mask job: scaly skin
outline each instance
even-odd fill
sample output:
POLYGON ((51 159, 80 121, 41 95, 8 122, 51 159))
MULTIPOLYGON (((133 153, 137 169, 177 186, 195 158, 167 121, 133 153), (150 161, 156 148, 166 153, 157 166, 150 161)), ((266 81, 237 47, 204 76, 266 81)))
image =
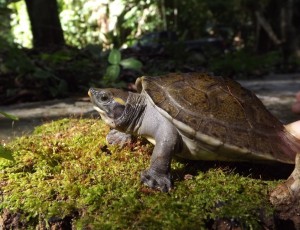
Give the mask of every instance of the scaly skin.
POLYGON ((280 184, 272 191, 270 195, 270 199, 271 203, 275 206, 279 206, 283 204, 289 204, 294 202, 294 201, 299 199, 300 183, 300 154, 297 154, 295 162, 295 168, 292 173, 289 177, 284 183, 280 184))
POLYGON ((130 143, 132 140, 131 135, 126 133, 121 132, 115 129, 113 129, 107 134, 106 139, 107 143, 111 145, 120 145, 118 146, 123 147, 126 143, 130 143))

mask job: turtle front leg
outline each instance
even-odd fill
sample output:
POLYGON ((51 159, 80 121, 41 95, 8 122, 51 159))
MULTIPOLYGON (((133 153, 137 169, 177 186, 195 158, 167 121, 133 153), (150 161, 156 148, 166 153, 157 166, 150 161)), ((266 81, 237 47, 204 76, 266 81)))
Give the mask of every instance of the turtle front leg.
POLYGON ((278 207, 279 206, 294 203, 294 201, 298 201, 296 203, 300 202, 300 154, 299 152, 296 156, 295 161, 295 168, 289 178, 284 183, 279 185, 271 192, 270 196, 270 200, 273 205, 278 207))
POLYGON ((155 145, 151 158, 150 167, 146 170, 141 173, 141 182, 151 188, 158 189, 164 192, 170 191, 172 187, 171 176, 170 172, 172 156, 176 153, 181 152, 182 144, 182 140, 180 135, 177 129, 172 122, 171 122, 166 118, 149 102, 146 109, 142 122, 138 130, 138 134, 143 136, 147 138, 150 142, 154 143, 155 145))
POLYGON ((155 139, 156 143, 151 157, 150 168, 141 173, 141 179, 142 183, 143 183, 151 188, 158 189, 163 192, 168 192, 172 189, 171 172, 170 174, 172 157, 174 153, 180 151, 181 144, 181 140, 176 130, 171 125, 169 132, 167 132, 167 137, 164 131, 166 128, 165 126, 162 130, 158 131, 155 139))
POLYGON ((113 145, 119 145, 121 148, 124 144, 129 143, 132 141, 132 138, 130 134, 124 133, 119 131, 115 129, 113 129, 107 134, 106 139, 107 143, 113 145))
POLYGON ((170 150, 164 151, 165 148, 162 148, 163 146, 156 144, 153 151, 151 159, 150 168, 146 170, 141 173, 141 182, 151 188, 158 189, 162 191, 162 192, 166 192, 170 191, 172 186, 170 170, 171 164, 172 154, 170 150))

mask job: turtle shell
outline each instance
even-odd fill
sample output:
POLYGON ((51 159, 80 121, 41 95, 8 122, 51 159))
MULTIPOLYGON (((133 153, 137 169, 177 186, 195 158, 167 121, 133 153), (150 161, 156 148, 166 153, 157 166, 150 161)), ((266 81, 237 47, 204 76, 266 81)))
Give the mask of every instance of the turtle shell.
POLYGON ((236 157, 248 159, 256 158, 270 160, 275 160, 287 163, 294 163, 296 153, 300 151, 300 141, 287 132, 283 124, 267 110, 260 100, 250 91, 244 88, 237 82, 228 78, 214 76, 204 73, 172 73, 164 76, 154 77, 142 77, 137 80, 136 84, 138 91, 146 94, 153 105, 176 126, 180 133, 192 140, 202 143, 202 146, 206 146, 219 154, 231 154, 236 157))

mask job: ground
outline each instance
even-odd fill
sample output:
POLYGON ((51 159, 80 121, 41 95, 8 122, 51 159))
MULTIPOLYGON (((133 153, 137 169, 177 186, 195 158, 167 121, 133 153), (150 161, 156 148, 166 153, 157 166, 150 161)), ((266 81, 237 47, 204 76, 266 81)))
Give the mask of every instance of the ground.
MULTIPOLYGON (((152 190, 140 184, 140 172, 149 166, 152 145, 141 139, 122 149, 106 145, 105 136, 109 130, 99 119, 63 119, 53 122, 47 122, 62 116, 67 117, 74 113, 78 117, 91 117, 92 106, 87 99, 77 101, 69 100, 16 105, 0 108, 2 110, 17 115, 21 121, 15 122, 0 118, 0 139, 13 153, 16 162, 0 160, 0 191, 2 195, 0 206, 1 215, 0 222, 0 229, 71 229, 96 229, 100 228, 115 229, 202 229, 269 229, 296 228, 295 224, 299 223, 299 209, 293 204, 275 208, 269 203, 269 193, 291 173, 292 167, 264 165, 234 164, 214 162, 185 162, 174 160, 172 164, 172 172, 174 179, 174 189, 167 194, 152 190), (37 125, 46 122, 31 134, 26 132, 37 125), (16 135, 22 137, 9 142, 16 135)), ((295 92, 299 90, 298 74, 294 76, 273 77, 260 81, 244 81, 242 84, 258 93, 265 105, 284 122, 290 122, 300 118, 291 112, 291 106, 294 101, 295 92)))
MULTIPOLYGON (((216 162, 190 162, 174 160, 172 164, 172 172, 174 180, 174 189, 167 193, 163 193, 148 188, 140 183, 140 172, 149 166, 150 156, 153 146, 142 139, 137 139, 131 144, 122 149, 115 146, 107 146, 105 142, 105 136, 109 130, 99 119, 63 119, 55 122, 51 122, 36 128, 33 134, 21 137, 6 145, 13 153, 16 162, 0 160, 0 187, 2 195, 2 200, 0 207, 2 214, 0 225, 4 229, 46 229, 52 226, 52 229, 97 229, 101 228, 112 229, 227 229, 276 229, 287 222, 279 218, 269 201, 269 193, 279 183, 277 175, 273 174, 275 166, 220 163, 216 162)), ((288 175, 293 168, 287 167, 285 173, 279 173, 281 179, 288 175)))

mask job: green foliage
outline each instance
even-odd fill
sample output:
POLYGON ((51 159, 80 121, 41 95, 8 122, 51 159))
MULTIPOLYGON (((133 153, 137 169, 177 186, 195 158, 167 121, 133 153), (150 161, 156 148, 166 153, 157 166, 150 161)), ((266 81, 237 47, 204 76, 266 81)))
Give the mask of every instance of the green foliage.
POLYGON ((80 50, 68 48, 50 53, 38 53, 16 47, 16 45, 11 45, 4 40, 0 40, 0 85, 6 87, 0 87, 0 93, 1 103, 4 103, 6 98, 11 98, 16 97, 22 99, 25 91, 25 100, 39 100, 63 97, 71 93, 86 93, 92 79, 97 80, 104 74, 98 70, 105 70, 105 61, 102 62, 102 50, 100 46, 90 45, 84 49, 80 50))
MULTIPOLYGON (((142 1, 132 0, 128 1, 122 0, 117 0, 106 2, 101 1, 69 0, 66 1, 58 0, 60 15, 60 19, 64 34, 65 39, 68 45, 74 46, 79 48, 83 48, 89 44, 103 44, 107 48, 112 46, 119 47, 127 43, 128 45, 132 44, 135 37, 145 31, 154 30, 161 24, 160 19, 156 14, 157 10, 156 1, 142 1)), ((14 1, 9 4, 9 7, 12 12, 12 19, 10 23, 14 37, 15 42, 25 47, 32 47, 32 35, 30 31, 30 23, 27 15, 25 1, 14 1)))
POLYGON ((120 51, 116 49, 112 49, 109 54, 108 57, 108 63, 110 64, 107 68, 104 76, 102 80, 102 84, 106 86, 119 86, 123 84, 119 80, 118 84, 116 84, 118 80, 121 71, 121 67, 124 69, 129 69, 137 71, 141 71, 142 65, 142 63, 138 60, 134 58, 131 58, 121 59, 121 53, 120 51))
POLYGON ((2 158, 13 161, 14 159, 12 155, 12 151, 6 148, 0 144, 0 158, 2 158))
MULTIPOLYGON (((11 151, 0 144, 0 157, 4 158, 8 160, 14 160, 14 159, 11 153, 12 153, 11 151)), ((0 114, 7 118, 14 120, 18 120, 19 118, 11 114, 3 112, 4 111, 0 111, 0 114)))
POLYGON ((77 47, 82 48, 90 44, 100 44, 101 42, 99 39, 99 28, 98 21, 100 16, 99 11, 106 5, 102 5, 101 1, 67 0, 68 1, 58 0, 58 2, 60 9, 60 19, 64 34, 65 39, 68 45, 77 47))
MULTIPOLYGON (((58 0, 59 5, 60 19, 67 44, 73 46, 80 48, 86 47, 89 44, 95 44, 100 45, 105 49, 127 47, 131 45, 136 41, 137 37, 148 31, 158 31, 162 30, 175 31, 182 37, 189 40, 211 36, 224 38, 227 45, 231 44, 235 35, 242 34, 243 44, 247 47, 253 47, 256 39, 257 39, 256 20, 253 12, 263 12, 270 2, 270 0, 266 0, 255 2, 248 0, 230 0, 226 1, 218 0, 214 1, 204 0, 164 1, 145 0, 141 1, 133 0, 96 1, 92 0, 87 1, 83 0, 58 0)), ((19 44, 23 46, 30 47, 32 37, 30 33, 30 28, 24 1, 14 1, 9 4, 11 12, 11 25, 15 40, 19 44)), ((109 67, 109 75, 117 76, 121 68, 116 67, 109 67)), ((199 61, 198 65, 203 65, 203 60, 199 61)), ((172 64, 177 67, 177 62, 172 64)), ((127 64, 123 62, 123 67, 127 64)))
POLYGON ((117 65, 120 64, 121 58, 121 54, 119 50, 113 49, 112 49, 109 54, 108 58, 108 62, 113 65, 117 65))
POLYGON ((16 163, 0 160, 0 180, 2 195, 0 210, 7 210, 11 213, 19 213, 26 229, 35 229, 37 224, 44 227, 50 218, 57 218, 72 217, 72 222, 76 229, 208 229, 207 224, 212 220, 225 218, 234 220, 240 223, 244 229, 259 229, 262 212, 268 217, 272 215, 272 208, 268 201, 268 190, 272 188, 275 183, 242 176, 231 170, 213 167, 207 171, 198 171, 184 179, 186 172, 185 163, 173 162, 172 169, 175 176, 175 188, 169 193, 162 193, 147 188, 140 184, 139 179, 140 171, 148 167, 150 160, 149 156, 153 147, 149 144, 145 145, 140 138, 136 143, 121 149, 114 146, 106 146, 105 136, 109 130, 102 121, 90 119, 64 119, 38 127, 32 135, 22 137, 10 143, 7 147, 12 150, 15 158, 16 163))
POLYGON ((12 43, 13 37, 11 33, 10 20, 10 16, 11 12, 9 8, 8 10, 7 4, 5 0, 1 0, 0 3, 0 13, 1 17, 0 24, 0 39, 4 39, 12 43))
POLYGON ((138 60, 134 58, 129 58, 121 60, 119 64, 125 69, 130 69, 140 71, 142 67, 142 63, 138 60))
POLYGON ((49 68, 48 62, 47 65, 42 65, 40 57, 29 57, 26 52, 26 50, 19 49, 16 45, 11 45, 3 40, 0 40, 0 56, 6 57, 4 59, 0 59, 0 75, 6 76, 6 94, 9 95, 17 94, 20 89, 19 89, 13 85, 17 80, 18 84, 18 87, 32 89, 36 90, 37 93, 39 89, 42 90, 44 96, 49 97, 54 97, 61 96, 65 94, 67 89, 67 85, 64 79, 58 77, 53 69, 49 68))
MULTIPOLYGON (((0 157, 3 158, 10 160, 14 160, 14 158, 12 156, 11 151, 6 148, 0 144, 0 157)), ((14 115, 6 113, 2 111, 0 111, 0 114, 7 118, 14 120, 18 120, 18 117, 14 116, 14 115)))
MULTIPOLYGON (((159 2, 152 0, 143 1, 133 0, 118 0, 110 2, 112 3, 107 6, 108 18, 110 18, 113 16, 116 18, 115 23, 113 28, 105 33, 104 34, 105 38, 103 40, 107 47, 116 47, 118 48, 133 45, 137 37, 146 32, 151 31, 163 29, 162 24, 163 19, 158 8, 159 2)), ((114 19, 111 20, 114 21, 114 19)))
POLYGON ((280 52, 272 52, 261 55, 256 55, 252 53, 245 50, 240 50, 238 51, 229 53, 224 56, 217 58, 213 60, 209 63, 209 69, 214 72, 222 75, 229 76, 227 75, 241 76, 262 75, 275 68, 280 62, 280 52))
MULTIPOLYGON (((90 44, 102 44, 105 49, 125 47, 132 45, 138 36, 148 31, 167 30, 172 30, 177 32, 181 36, 191 39, 197 39, 207 35, 207 32, 214 36, 221 36, 231 41, 234 34, 240 33, 245 34, 245 42, 253 43, 256 31, 256 23, 253 12, 258 11, 262 12, 271 0, 266 0, 255 2, 248 0, 230 0, 226 1, 218 0, 214 1, 202 0, 166 1, 142 0, 144 1, 130 0, 98 1, 90 0, 58 0, 59 5, 60 19, 64 34, 65 39, 68 45, 82 48, 90 44), (226 27, 227 33, 217 28, 218 26, 226 27)), ((26 6, 24 1, 8 1, 12 19, 10 23, 15 42, 26 47, 31 47, 31 42, 32 36, 30 32, 30 25, 26 10, 26 6)))
POLYGON ((0 114, 7 118, 14 120, 18 120, 18 117, 15 116, 11 114, 6 113, 2 111, 0 111, 0 114))
POLYGON ((11 20, 10 21, 11 32, 13 36, 13 42, 14 42, 23 47, 26 47, 31 48, 32 46, 32 35, 30 27, 30 23, 29 18, 27 12, 25 1, 10 1, 8 5, 8 9, 9 8, 11 13, 10 16, 11 20))

